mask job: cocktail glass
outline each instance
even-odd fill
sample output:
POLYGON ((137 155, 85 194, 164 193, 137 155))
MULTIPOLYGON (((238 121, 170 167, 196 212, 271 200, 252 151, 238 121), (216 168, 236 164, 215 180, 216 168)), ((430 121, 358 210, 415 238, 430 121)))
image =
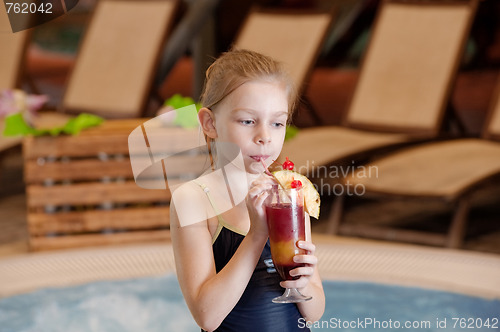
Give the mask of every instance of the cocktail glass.
MULTIPOLYGON (((266 211, 272 260, 275 268, 283 280, 294 280, 299 278, 290 276, 289 271, 304 265, 293 262, 293 257, 298 254, 305 254, 305 250, 301 249, 297 247, 297 242, 301 240, 305 240, 305 228, 304 197, 302 188, 296 188, 286 189, 275 184, 270 191, 269 195, 265 202, 266 211)), ((272 300, 275 303, 295 303, 309 300, 313 297, 302 295, 296 288, 287 288, 282 296, 277 297, 272 300)))

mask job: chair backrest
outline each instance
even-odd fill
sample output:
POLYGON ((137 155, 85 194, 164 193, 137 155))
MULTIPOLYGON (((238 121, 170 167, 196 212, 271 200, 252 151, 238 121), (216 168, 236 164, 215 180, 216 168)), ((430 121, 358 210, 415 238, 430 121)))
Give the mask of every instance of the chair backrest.
POLYGON ((497 85, 495 91, 494 91, 489 113, 485 122, 483 134, 484 138, 500 140, 500 75, 497 81, 497 85))
POLYGON ((234 46, 241 49, 249 49, 269 56, 281 62, 286 66, 300 93, 310 73, 314 66, 326 35, 332 22, 333 15, 328 13, 288 10, 274 10, 258 8, 253 8, 248 15, 237 36, 234 46))
POLYGON ((364 57, 356 89, 349 108, 344 118, 344 125, 361 129, 412 134, 423 136, 435 136, 439 133, 451 91, 453 80, 458 69, 465 44, 477 6, 477 0, 456 0, 452 1, 430 0, 384 0, 380 6, 366 53, 364 57))
POLYGON ((13 33, 10 25, 8 16, 6 11, 0 9, 0 45, 1 49, 0 54, 0 90, 7 89, 19 88, 22 82, 22 66, 24 62, 29 38, 29 31, 22 31, 13 33))
POLYGON ((155 70, 163 44, 172 24, 178 1, 140 0, 102 0, 98 2, 78 53, 77 59, 69 80, 62 104, 63 111, 71 113, 82 112, 89 112, 112 118, 138 117, 142 114, 151 90, 155 70))

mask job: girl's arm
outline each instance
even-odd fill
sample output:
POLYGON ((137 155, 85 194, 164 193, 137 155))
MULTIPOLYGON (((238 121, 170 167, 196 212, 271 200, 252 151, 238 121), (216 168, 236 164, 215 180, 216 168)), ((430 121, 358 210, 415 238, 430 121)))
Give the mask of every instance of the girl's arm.
MULTIPOLYGON (((171 203, 171 216, 170 225, 178 279, 179 283, 187 304, 197 324, 208 332, 217 328, 234 307, 242 295, 259 259, 268 237, 267 227, 263 227, 257 222, 251 224, 250 230, 229 262, 220 272, 216 273, 212 247, 212 237, 208 228, 208 220, 181 227, 177 215, 175 206, 171 203)), ((261 205, 266 195, 257 195, 267 187, 261 185, 260 192, 254 189, 253 196, 249 196, 255 206, 261 205)), ((199 208, 193 200, 193 194, 182 197, 177 197, 176 202, 186 202, 186 206, 181 208, 199 208)), ((251 218, 257 218, 262 217, 262 211, 249 210, 251 218)), ((181 190, 175 194, 183 194, 181 190)))

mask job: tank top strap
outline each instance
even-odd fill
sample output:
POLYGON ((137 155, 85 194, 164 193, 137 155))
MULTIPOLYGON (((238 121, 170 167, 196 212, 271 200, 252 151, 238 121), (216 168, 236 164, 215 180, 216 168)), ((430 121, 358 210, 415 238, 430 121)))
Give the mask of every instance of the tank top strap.
POLYGON ((236 233, 240 234, 244 236, 246 235, 246 233, 239 230, 226 222, 222 216, 222 215, 218 209, 210 193, 210 191, 209 187, 204 184, 197 181, 193 181, 198 185, 199 185, 206 195, 213 209, 216 214, 218 222, 217 228, 212 238, 212 243, 214 243, 222 230, 224 227, 236 233))
POLYGON ((197 182, 199 181, 193 181, 198 185, 199 185, 206 195, 217 217, 218 223, 216 231, 213 236, 212 239, 212 243, 214 243, 221 231, 224 226, 225 223, 223 218, 218 209, 210 193, 210 189, 203 183, 197 182))

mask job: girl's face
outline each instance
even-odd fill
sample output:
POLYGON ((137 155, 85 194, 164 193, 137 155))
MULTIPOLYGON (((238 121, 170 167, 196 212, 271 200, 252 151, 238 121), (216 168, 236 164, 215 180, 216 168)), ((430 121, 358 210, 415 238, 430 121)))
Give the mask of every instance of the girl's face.
MULTIPOLYGON (((288 104, 286 88, 283 84, 271 81, 250 81, 237 88, 220 103, 214 113, 215 119, 216 141, 235 143, 241 151, 246 171, 255 174, 262 173, 264 169, 260 161, 261 157, 269 166, 280 154, 284 140, 288 113, 288 104)), ((217 151, 218 154, 224 151, 217 151)))

